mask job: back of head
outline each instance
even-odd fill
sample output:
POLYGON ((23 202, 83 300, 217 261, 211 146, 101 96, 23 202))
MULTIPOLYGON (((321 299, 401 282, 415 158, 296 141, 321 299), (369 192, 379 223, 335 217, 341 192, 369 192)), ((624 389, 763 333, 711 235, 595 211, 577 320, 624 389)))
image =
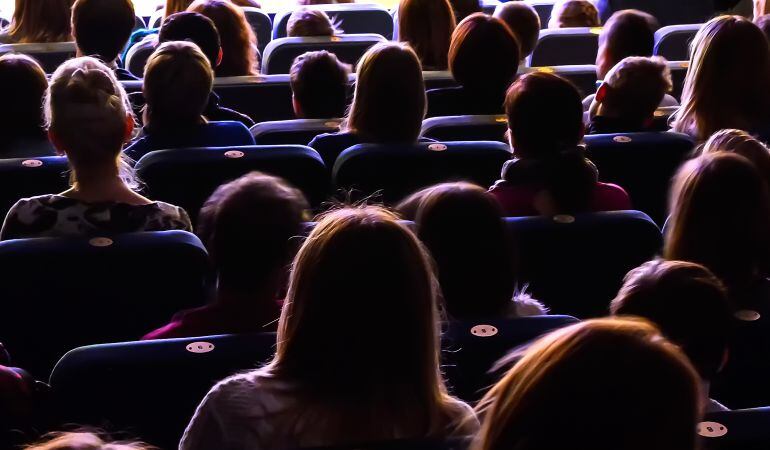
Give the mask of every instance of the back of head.
POLYGON ((167 42, 160 45, 147 61, 143 85, 144 96, 146 100, 145 123, 149 130, 155 130, 190 127, 202 123, 202 113, 208 103, 213 84, 213 72, 207 58, 195 44, 187 42, 167 42))
POLYGON ((667 227, 664 252, 665 258, 695 262, 704 265, 722 279, 733 294, 754 281, 765 268, 770 256, 770 245, 767 231, 770 227, 770 202, 767 185, 751 162, 737 154, 718 152, 703 155, 684 164, 672 181, 669 223, 667 227))
POLYGON ((9 54, 0 57, 0 96, 9 107, 0 109, 0 131, 4 139, 10 140, 14 137, 40 137, 44 135, 43 100, 48 85, 48 81, 43 70, 37 62, 28 56, 22 55, 9 54))
POLYGON ((669 340, 680 346, 704 381, 712 380, 722 366, 727 349, 731 318, 726 291, 721 281, 704 267, 690 262, 653 260, 629 272, 625 278, 623 286, 609 307, 613 315, 638 316, 653 322, 669 340))
POLYGON ((629 57, 622 60, 607 73, 602 86, 596 96, 596 101, 601 103, 601 114, 621 119, 626 123, 632 123, 641 126, 653 119, 654 113, 667 93, 671 91, 673 85, 670 71, 664 58, 657 57, 629 57))
POLYGON ((219 34, 223 55, 220 63, 216 68, 217 77, 243 76, 254 75, 258 69, 257 56, 257 38, 248 22, 242 9, 227 0, 197 0, 189 6, 188 11, 200 13, 212 20, 219 34))
POLYGON ((404 44, 392 43, 381 43, 370 48, 359 61, 357 68, 357 80, 354 97, 347 120, 347 129, 357 134, 366 142, 402 142, 411 143, 417 140, 425 113, 426 101, 424 82, 420 62, 413 50, 404 44))
POLYGON ((221 46, 218 32, 213 22, 207 17, 197 13, 191 12, 180 12, 169 16, 164 20, 158 35, 158 41, 161 43, 172 41, 189 41, 197 45, 209 61, 211 67, 216 67, 220 58, 221 46))
POLYGON ((135 25, 135 14, 132 0, 76 0, 72 8, 72 32, 81 55, 97 57, 108 64, 116 60, 128 41, 135 25))
POLYGON ((531 55, 538 41, 541 25, 539 16, 533 7, 523 2, 517 1, 510 1, 512 2, 503 3, 496 7, 494 16, 506 23, 516 37, 520 45, 520 57, 524 58, 531 55))
POLYGON ((605 24, 599 36, 599 50, 597 56, 597 66, 599 78, 604 78, 608 70, 625 58, 633 56, 652 56, 654 47, 654 33, 660 27, 656 18, 649 14, 638 10, 623 10, 614 13, 605 24))
POLYGON ((463 86, 476 91, 504 92, 516 75, 520 59, 519 43, 511 30, 499 19, 479 13, 471 15, 458 24, 452 36, 449 52, 449 67, 455 80, 463 86))
POLYGON ((173 14, 184 11, 190 6, 193 0, 166 0, 165 5, 165 18, 173 14))
POLYGON ((25 450, 148 450, 152 447, 150 447, 138 442, 109 442, 104 440, 95 434, 90 432, 67 432, 65 433, 53 433, 44 437, 41 442, 26 447, 25 450))
POLYGON ((401 42, 407 43, 415 50, 425 70, 446 70, 448 66, 448 54, 451 37, 456 25, 455 15, 448 0, 401 0, 398 9, 398 37, 401 42))
POLYGON ((335 55, 326 51, 317 51, 303 54, 296 58, 290 70, 290 83, 295 101, 301 107, 302 117, 310 119, 319 118, 337 118, 345 116, 348 100, 350 66, 340 62, 335 55))
POLYGON ((397 208, 404 217, 417 223, 418 235, 430 252, 436 262, 444 304, 451 316, 457 319, 477 319, 503 316, 508 312, 514 292, 514 281, 512 257, 505 228, 501 218, 502 212, 498 203, 484 188, 469 183, 459 182, 438 185, 419 191, 402 202, 397 208))
POLYGON ((280 178, 256 172, 252 172, 219 187, 204 204, 199 215, 198 234, 205 245, 218 271, 220 288, 248 292, 271 286, 264 285, 280 281, 297 247, 297 238, 301 233, 306 211, 309 207, 303 194, 280 178))
POLYGON ((765 14, 754 19, 754 22, 767 37, 770 38, 770 14, 765 14))
POLYGON ((752 162, 759 171, 764 180, 770 185, 770 148, 766 145, 746 132, 741 130, 731 129, 724 129, 713 134, 700 149, 699 153, 704 154, 722 152, 731 152, 742 156, 752 162))
POLYGON ((770 92, 765 88, 770 75, 770 52, 767 39, 760 29, 749 20, 739 16, 720 16, 709 21, 699 30, 691 44, 691 58, 682 93, 682 106, 676 115, 674 129, 691 135, 700 140, 704 140, 713 133, 724 128, 735 128, 753 131, 764 126, 770 110, 770 92))
POLYGON ((602 450, 694 450, 696 446, 695 428, 699 420, 699 381, 696 373, 677 347, 665 340, 653 326, 646 322, 626 319, 594 319, 554 331, 529 346, 516 363, 488 393, 477 407, 485 416, 473 450, 538 450, 568 448, 602 450), (651 432, 639 432, 640 423, 651 432))
POLYGON ((299 8, 292 12, 287 23, 287 36, 292 37, 331 36, 336 35, 336 30, 327 14, 323 11, 315 9, 299 8))
POLYGON ((74 0, 16 0, 13 18, 7 32, 12 38, 14 42, 23 43, 39 43, 71 41, 71 8, 74 0))
POLYGON ((560 0, 555 3, 552 10, 548 28, 592 27, 597 27, 601 26, 598 10, 590 0, 560 0))

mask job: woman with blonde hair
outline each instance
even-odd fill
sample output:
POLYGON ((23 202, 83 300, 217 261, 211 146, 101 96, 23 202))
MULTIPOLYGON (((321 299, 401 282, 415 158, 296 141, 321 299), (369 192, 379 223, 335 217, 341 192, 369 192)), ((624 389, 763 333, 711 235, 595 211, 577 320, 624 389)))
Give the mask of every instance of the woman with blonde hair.
POLYGON ((337 156, 347 148, 360 143, 414 143, 418 141, 426 106, 424 82, 420 62, 414 51, 404 44, 390 42, 378 44, 369 49, 360 60, 357 67, 357 80, 353 101, 341 132, 319 135, 310 142, 309 146, 318 151, 327 165, 332 167, 337 156))
POLYGON ((735 129, 725 129, 714 133, 698 151, 699 154, 705 154, 721 152, 728 152, 740 155, 752 162, 759 171, 764 180, 770 185, 770 148, 765 144, 744 131, 735 129))
POLYGON ((74 0, 16 0, 14 13, 9 26, 0 35, 0 43, 8 44, 13 43, 51 43, 72 41, 70 15, 71 17, 71 8, 74 0))
POLYGON ((188 11, 199 13, 211 19, 216 27, 220 37, 222 52, 222 60, 215 70, 217 77, 246 76, 256 75, 259 67, 257 41, 256 35, 249 24, 242 9, 230 1, 226 0, 197 0, 189 6, 188 11))
POLYGON ((415 236, 388 211, 377 207, 336 209, 322 217, 295 258, 290 282, 279 325, 276 354, 272 362, 262 369, 231 377, 217 384, 205 397, 184 434, 179 448, 183 450, 222 448, 249 449, 303 448, 354 444, 395 439, 445 438, 473 435, 479 425, 468 405, 448 395, 439 368, 439 317, 434 276, 429 257, 415 236), (378 310, 373 314, 361 314, 363 306, 378 310))
POLYGON ((767 88, 767 81, 770 77, 770 50, 767 39, 761 30, 748 19, 738 16, 720 16, 709 21, 698 31, 691 45, 691 55, 689 68, 684 84, 681 107, 674 116, 673 129, 691 136, 701 142, 720 129, 735 128, 758 134, 763 141, 770 137, 767 122, 770 117, 770 92, 767 88))
POLYGON ((513 366, 479 403, 477 410, 483 415, 482 428, 471 448, 475 450, 549 450, 570 448, 600 450, 694 450, 696 446, 696 427, 701 416, 702 402, 698 375, 685 356, 676 346, 665 339, 655 327, 646 321, 630 319, 593 319, 555 331, 541 338, 520 353, 511 355, 506 362, 516 361, 513 366))
POLYGON ((398 40, 409 44, 419 57, 422 64, 423 70, 447 70, 448 64, 448 54, 451 37, 456 25, 455 17, 449 0, 401 0, 398 7, 398 40))
POLYGON ((137 184, 132 171, 123 158, 122 149, 134 131, 134 118, 125 90, 116 79, 112 70, 94 58, 84 57, 70 60, 62 64, 52 76, 44 104, 49 136, 59 155, 67 156, 72 172, 72 187, 61 194, 44 195, 20 200, 10 209, 0 234, 0 239, 94 235, 177 229, 191 230, 191 224, 186 212, 178 207, 161 202, 154 202, 133 191, 137 184))

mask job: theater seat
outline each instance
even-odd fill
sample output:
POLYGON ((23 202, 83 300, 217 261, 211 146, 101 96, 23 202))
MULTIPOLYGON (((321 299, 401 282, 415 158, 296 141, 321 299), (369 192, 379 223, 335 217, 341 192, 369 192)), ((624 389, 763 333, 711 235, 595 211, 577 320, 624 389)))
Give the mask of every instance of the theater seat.
POLYGON ((556 314, 568 314, 580 318, 597 317, 607 314, 610 301, 614 298, 627 272, 652 258, 660 250, 662 243, 661 231, 649 217, 636 211, 594 213, 572 216, 506 218, 505 222, 513 244, 513 253, 518 259, 517 280, 521 286, 528 285, 528 291, 556 314))
POLYGON ((595 93, 597 86, 597 81, 596 66, 592 63, 590 64, 566 65, 525 68, 520 68, 520 73, 539 72, 553 73, 572 82, 584 97, 595 93))
POLYGON ((488 15, 492 15, 494 12, 497 6, 498 6, 502 3, 498 0, 481 0, 481 8, 483 13, 488 15))
POLYGON ((633 207, 648 214, 657 223, 663 225, 667 216, 667 200, 670 181, 681 163, 687 158, 694 147, 694 143, 691 138, 683 134, 670 132, 653 132, 649 133, 627 133, 585 136, 587 155, 598 168, 600 181, 618 184, 629 193, 633 207))
POLYGON ((133 45, 126 54, 126 58, 123 66, 133 75, 139 78, 144 78, 144 69, 149 58, 155 50, 157 44, 155 40, 144 40, 133 45))
POLYGON ((339 131, 340 124, 343 119, 297 119, 295 120, 274 121, 264 122, 254 125, 251 129, 252 134, 257 145, 306 145, 314 138, 318 135, 324 133, 333 133, 339 131))
POLYGON ((259 76, 237 77, 216 78, 214 84, 214 90, 220 97, 220 105, 233 109, 250 117, 257 123, 268 121, 287 120, 296 118, 292 106, 292 93, 289 83, 289 75, 261 75, 259 76))
POLYGON ((689 66, 689 60, 684 60, 682 61, 669 61, 668 66, 671 72, 673 85, 673 89, 671 95, 678 100, 681 100, 685 80, 689 66))
POLYGON ((534 8, 537 13, 539 17, 542 29, 547 29, 553 7, 555 3, 555 0, 524 0, 524 2, 528 4, 534 8))
POLYGON ((82 345, 135 339, 164 324, 179 310, 202 305, 205 301, 208 258, 203 246, 195 235, 181 231, 137 233, 89 238, 44 238, 0 241, 0 297, 3 306, 0 315, 0 340, 14 357, 14 363, 43 379, 66 350, 82 345))
POLYGON ((684 61, 689 60, 690 54, 690 44, 697 32, 702 26, 702 24, 689 24, 685 25, 673 25, 660 28, 655 33, 654 55, 662 56, 670 61, 684 61))
MULTIPOLYGON (((389 11, 381 6, 369 3, 354 4, 334 4, 314 5, 309 8, 325 11, 333 23, 337 23, 344 34, 356 34, 369 33, 378 34, 387 39, 393 39, 394 26, 393 19, 389 11)), ((276 14, 273 21, 273 39, 287 37, 287 24, 293 9, 287 9, 276 14)))
POLYGON ((534 67, 568 65, 595 64, 598 48, 598 38, 601 28, 563 28, 561 29, 548 29, 542 30, 536 46, 531 56, 527 57, 527 66, 534 67))
POLYGON ((490 186, 498 177, 502 164, 512 157, 508 146, 499 142, 477 141, 479 142, 457 142, 406 144, 360 144, 343 151, 336 160, 333 170, 333 183, 336 189, 352 190, 363 195, 378 193, 386 203, 395 203, 418 189, 438 183, 455 180, 465 180, 477 183, 483 186, 490 186))
POLYGON ((21 53, 32 57, 38 61, 47 74, 53 73, 63 62, 76 56, 77 48, 75 42, 61 42, 59 43, 32 43, 4 44, 0 45, 0 56, 11 53, 21 53))
POLYGON ((697 429, 702 450, 765 450, 770 448, 770 407, 747 409, 710 413, 706 414, 703 421, 699 423, 697 429))
POLYGON ((343 62, 354 65, 369 48, 380 42, 386 42, 382 36, 375 34, 350 34, 330 37, 295 37, 279 38, 270 42, 265 50, 260 71, 264 74, 288 74, 295 58, 307 52, 325 50, 334 54, 343 62))
POLYGON ((439 141, 494 141, 507 142, 505 135, 507 128, 507 119, 505 115, 468 115, 464 116, 447 116, 430 118, 423 121, 421 136, 439 141))
POLYGON ((65 157, 38 157, 36 158, 12 159, 0 159, 0 215, 4 219, 8 211, 19 199, 39 195, 59 193, 69 189, 69 166, 65 157))
POLYGON ((148 153, 136 165, 138 176, 147 184, 147 195, 153 199, 162 200, 185 208, 194 221, 202 205, 218 186, 252 171, 261 171, 284 178, 305 193, 311 203, 316 205, 325 199, 329 185, 327 170, 318 154, 312 149, 302 146, 248 146, 244 147, 181 149, 165 150, 148 153))
POLYGON ((272 21, 269 15, 257 8, 249 7, 242 7, 247 21, 257 37, 257 45, 260 52, 263 52, 266 47, 272 39, 272 21))

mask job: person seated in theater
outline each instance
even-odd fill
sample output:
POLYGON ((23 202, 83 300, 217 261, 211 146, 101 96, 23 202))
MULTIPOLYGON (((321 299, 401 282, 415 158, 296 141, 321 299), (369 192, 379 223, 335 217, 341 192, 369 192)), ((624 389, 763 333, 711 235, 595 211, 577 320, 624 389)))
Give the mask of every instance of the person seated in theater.
MULTIPOLYGON (((177 13, 182 12, 187 10, 194 0, 165 0, 164 17, 164 21, 170 16, 177 13)), ((261 7, 260 3, 254 0, 228 0, 239 7, 250 7, 259 8, 261 7)))
POLYGON ((560 28, 587 27, 600 27, 601 23, 598 10, 590 0, 559 0, 554 4, 548 26, 549 29, 560 28))
POLYGON ((403 218, 415 222, 418 236, 431 254, 436 264, 443 303, 450 318, 457 320, 477 320, 506 317, 518 317, 546 314, 547 309, 524 291, 517 292, 516 285, 526 285, 526 280, 516 280, 514 268, 514 252, 502 218, 502 211, 497 201, 485 188, 466 182, 440 184, 426 188, 413 194, 401 202, 396 208, 403 218))
POLYGON ((413 50, 405 44, 391 42, 377 44, 369 49, 360 60, 357 67, 357 80, 352 104, 340 132, 323 134, 315 137, 308 145, 318 151, 328 168, 332 168, 338 156, 348 148, 361 143, 405 143, 412 144, 418 142, 425 111, 425 88, 419 59, 413 50))
POLYGON ((672 90, 671 72, 662 57, 627 57, 611 69, 600 86, 589 110, 588 134, 628 133, 654 130, 654 114, 665 95, 672 90))
POLYGON ((340 118, 345 116, 348 104, 350 66, 339 61, 335 55, 326 51, 306 52, 296 58, 290 70, 290 84, 292 91, 292 103, 296 117, 302 119, 321 119, 340 118))
POLYGON ((520 77, 509 89, 505 104, 509 130, 508 135, 514 157, 502 167, 502 178, 490 190, 501 204, 506 216, 552 215, 631 209, 631 202, 626 192, 620 186, 598 182, 598 170, 584 155, 584 148, 580 146, 584 133, 582 106, 579 92, 572 83, 554 74, 535 72, 520 77))
POLYGON ((0 44, 35 43, 55 43, 72 41, 71 26, 71 9, 73 0, 15 0, 13 15, 7 28, 0 31, 0 44))
POLYGON ((230 0, 196 0, 189 6, 188 11, 199 13, 211 19, 215 25, 220 37, 223 54, 221 61, 215 68, 216 77, 253 76, 259 74, 259 54, 257 38, 255 33, 248 21, 242 8, 237 6, 230 0))
POLYGON ((753 163, 766 183, 770 188, 770 149, 768 146, 745 131, 733 129, 725 129, 717 132, 710 137, 703 146, 696 149, 696 155, 725 152, 738 154, 753 163))
POLYGON ((64 62, 52 76, 45 100, 45 114, 51 140, 60 155, 67 156, 71 170, 71 188, 60 194, 43 195, 19 200, 8 213, 0 233, 1 240, 40 237, 88 236, 145 231, 182 230, 192 231, 188 215, 182 208, 165 203, 152 201, 134 191, 139 185, 134 176, 133 171, 123 157, 122 150, 134 130, 134 118, 124 89, 107 66, 92 57, 81 57, 64 62))
POLYGON ((317 9, 311 9, 302 7, 293 11, 288 20, 287 25, 287 37, 330 37, 339 33, 329 17, 325 12, 317 9))
POLYGON ((526 3, 519 1, 511 1, 498 5, 495 10, 494 16, 505 23, 515 35, 520 46, 520 58, 523 60, 532 54, 539 38, 541 24, 539 16, 533 7, 526 3))
POLYGON ((206 306, 181 312, 175 315, 170 323, 146 335, 143 339, 160 339, 218 334, 274 331, 280 312, 280 301, 285 293, 289 265, 298 248, 309 205, 303 194, 280 178, 255 171, 219 187, 204 204, 198 218, 197 233, 206 247, 217 273, 216 291, 212 302, 206 306))
POLYGON ((112 68, 120 81, 136 80, 138 79, 125 69, 119 67, 119 56, 129 39, 134 28, 136 17, 132 0, 76 0, 72 8, 72 32, 78 49, 77 56, 91 56, 101 60, 108 66, 112 68))
POLYGON ((10 107, 0 109, 0 158, 23 158, 39 156, 55 156, 55 150, 48 138, 45 126, 45 120, 42 107, 44 95, 48 86, 48 81, 43 70, 35 60, 27 56, 18 54, 7 54, 0 57, 0 97, 10 107))
POLYGON ((396 21, 397 28, 396 32, 398 41, 406 43, 413 49, 420 59, 424 71, 445 71, 448 67, 448 54, 452 34, 456 26, 456 19, 449 0, 399 0, 396 21))
POLYGON ((143 92, 147 103, 144 109, 144 123, 143 134, 126 149, 126 154, 136 161, 151 151, 190 147, 214 147, 248 145, 254 145, 254 141, 248 128, 241 123, 232 121, 209 122, 203 115, 210 98, 214 77, 213 71, 206 57, 195 44, 188 42, 165 42, 150 57, 147 63, 143 85, 143 92))

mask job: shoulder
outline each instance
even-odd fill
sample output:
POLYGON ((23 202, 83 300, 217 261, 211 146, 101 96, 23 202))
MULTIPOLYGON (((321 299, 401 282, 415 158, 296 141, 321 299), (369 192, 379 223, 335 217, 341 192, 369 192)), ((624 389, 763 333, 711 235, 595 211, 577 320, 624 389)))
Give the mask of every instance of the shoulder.
POLYGON ((254 140, 248 127, 241 122, 232 120, 226 120, 224 121, 214 121, 210 122, 204 126, 203 130, 208 133, 215 134, 217 138, 227 139, 226 145, 254 145, 254 140))
POLYGON ((631 203, 630 198, 626 191, 621 187, 617 185, 608 183, 597 182, 595 189, 595 200, 599 209, 608 210, 622 210, 631 208, 631 203))
POLYGON ((481 425, 473 408, 466 403, 453 397, 447 397, 445 404, 445 409, 448 419, 448 429, 452 437, 464 437, 476 435, 481 425))
POLYGON ((172 229, 181 229, 187 231, 192 231, 192 225, 188 213, 181 207, 159 201, 153 203, 157 206, 159 219, 163 221, 165 225, 163 228, 172 229))

